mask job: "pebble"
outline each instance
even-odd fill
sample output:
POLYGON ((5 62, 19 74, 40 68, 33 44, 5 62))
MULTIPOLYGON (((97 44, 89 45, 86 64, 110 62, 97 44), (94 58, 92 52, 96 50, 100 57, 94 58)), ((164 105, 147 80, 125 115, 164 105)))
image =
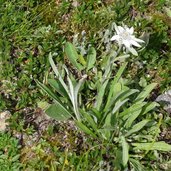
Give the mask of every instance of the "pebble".
POLYGON ((3 132, 5 131, 9 123, 7 121, 10 117, 11 115, 9 111, 2 111, 4 112, 0 112, 0 131, 3 132))

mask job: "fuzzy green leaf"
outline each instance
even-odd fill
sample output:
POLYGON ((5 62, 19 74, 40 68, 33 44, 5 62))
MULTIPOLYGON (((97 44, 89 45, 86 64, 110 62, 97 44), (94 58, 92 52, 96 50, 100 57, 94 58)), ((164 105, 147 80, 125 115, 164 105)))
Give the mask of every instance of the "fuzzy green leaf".
POLYGON ((140 103, 138 103, 134 104, 128 108, 124 110, 124 111, 119 114, 119 116, 123 118, 125 120, 129 118, 132 114, 133 113, 141 110, 146 103, 144 102, 140 103))
POLYGON ((94 67, 94 65, 96 61, 96 50, 92 47, 91 47, 88 53, 87 60, 87 66, 86 71, 87 71, 94 67))
POLYGON ((145 87, 143 91, 139 94, 135 100, 137 103, 137 101, 140 102, 144 101, 145 98, 149 96, 150 92, 156 87, 157 83, 153 83, 145 87))
POLYGON ((79 56, 75 48, 72 43, 68 42, 65 44, 65 52, 67 57, 74 67, 75 67, 80 71, 83 69, 85 68, 79 63, 77 61, 79 57, 79 56))
POLYGON ((122 149, 122 158, 123 166, 125 167, 126 166, 129 159, 129 146, 124 137, 122 135, 121 139, 122 149))
POLYGON ((128 136, 136 132, 137 132, 143 128, 149 121, 150 120, 144 120, 136 124, 131 128, 133 129, 131 129, 127 132, 125 136, 128 136))
MULTIPOLYGON (((45 92, 52 98, 54 99, 56 103, 55 104, 55 106, 51 106, 51 109, 49 106, 48 109, 46 109, 48 115, 54 118, 55 116, 54 112, 55 108, 56 105, 56 109, 59 109, 60 110, 58 111, 62 113, 60 114, 66 116, 67 119, 68 117, 69 119, 69 115, 71 118, 71 115, 68 111, 63 105, 59 98, 46 86, 38 81, 36 81, 39 87, 45 92), (49 113, 52 112, 52 114, 49 113), (49 111, 51 112, 48 112, 49 111)), ((62 118, 66 118, 64 117, 63 117, 62 115, 61 120, 62 118)), ((60 120, 60 117, 59 118, 60 120)))
POLYGON ((124 125, 126 129, 132 126, 132 124, 135 120, 140 114, 142 110, 143 109, 140 109, 138 110, 133 113, 130 114, 132 115, 130 115, 125 123, 125 125, 124 125))
POLYGON ((37 85, 46 93, 48 94, 46 95, 48 95, 53 99, 59 102, 60 103, 62 102, 60 100, 55 93, 50 90, 47 86, 41 83, 37 80, 36 81, 37 85))
POLYGON ((57 103, 50 105, 45 111, 46 114, 54 119, 59 120, 57 121, 61 121, 68 120, 70 117, 71 119, 71 114, 62 106, 58 103, 57 103))
POLYGON ((97 129, 97 125, 91 115, 90 113, 89 115, 89 113, 82 110, 80 110, 80 111, 83 116, 91 126, 96 132, 98 128, 97 129))
POLYGON ((69 97, 70 94, 68 88, 61 76, 52 58, 51 52, 49 55, 49 61, 54 72, 59 80, 61 84, 67 93, 69 97))
POLYGON ((107 110, 108 109, 110 105, 111 99, 116 89, 115 90, 116 86, 116 85, 121 77, 126 67, 127 63, 126 63, 122 65, 118 71, 115 77, 114 76, 114 80, 111 82, 110 89, 107 99, 107 102, 105 106, 105 110, 107 110))
POLYGON ((154 142, 150 143, 132 143, 133 146, 135 146, 135 149, 144 150, 153 150, 164 151, 168 152, 171 151, 171 145, 166 143, 167 142, 162 141, 160 142, 156 142, 152 143, 154 142))
POLYGON ((146 169, 144 167, 139 161, 132 158, 129 158, 130 163, 132 166, 134 170, 135 171, 143 171, 146 169))
POLYGON ((105 92, 107 84, 108 84, 108 80, 106 80, 99 88, 97 93, 95 107, 97 110, 100 110, 100 108, 103 102, 105 92))
POLYGON ((117 99, 123 100, 127 98, 133 94, 139 92, 139 90, 135 89, 125 89, 118 97, 117 99))
POLYGON ((79 121, 75 121, 76 125, 84 132, 89 135, 90 135, 95 138, 97 138, 97 136, 86 126, 81 122, 79 121))
POLYGON ((155 102, 150 102, 148 103, 143 107, 141 115, 143 115, 154 109, 155 107, 159 106, 159 104, 155 102))
POLYGON ((125 99, 122 101, 120 101, 120 100, 116 102, 115 106, 112 111, 112 114, 116 113, 129 99, 127 99, 129 98, 125 99))
POLYGON ((60 82, 60 81, 52 79, 48 79, 48 83, 61 95, 64 97, 68 97, 68 95, 64 88, 60 82))

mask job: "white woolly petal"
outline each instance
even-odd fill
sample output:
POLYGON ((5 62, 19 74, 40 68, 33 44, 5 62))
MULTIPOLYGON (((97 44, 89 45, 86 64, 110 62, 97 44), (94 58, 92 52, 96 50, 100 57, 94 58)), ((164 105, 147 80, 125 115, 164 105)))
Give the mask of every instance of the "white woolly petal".
POLYGON ((131 45, 130 41, 126 40, 123 40, 123 45, 124 43, 125 47, 129 48, 131 45))
POLYGON ((116 24, 114 25, 116 33, 119 34, 120 32, 117 25, 116 24))
POLYGON ((134 41, 141 43, 146 43, 142 40, 134 37, 134 41))
POLYGON ((134 30, 134 28, 132 26, 129 30, 129 33, 132 34, 133 34, 134 30))
POLYGON ((134 40, 130 40, 130 43, 135 46, 137 47, 141 47, 142 46, 135 41, 134 40))
POLYGON ((128 47, 130 48, 127 48, 133 55, 138 56, 138 54, 136 50, 132 47, 128 47))
POLYGON ((119 40, 119 36, 118 35, 114 35, 110 40, 112 41, 117 40, 118 41, 119 40))
POLYGON ((129 34, 130 34, 129 28, 127 27, 125 27, 125 32, 129 34))
POLYGON ((118 27, 119 33, 125 32, 125 29, 123 27, 119 26, 118 27))

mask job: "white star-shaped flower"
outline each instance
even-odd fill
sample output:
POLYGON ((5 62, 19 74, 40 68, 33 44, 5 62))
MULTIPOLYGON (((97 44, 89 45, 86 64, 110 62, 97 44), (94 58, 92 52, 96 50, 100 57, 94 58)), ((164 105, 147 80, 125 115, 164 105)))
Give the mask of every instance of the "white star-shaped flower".
POLYGON ((129 28, 125 25, 123 26, 125 27, 117 26, 115 23, 115 27, 116 35, 114 35, 111 39, 111 41, 117 41, 119 45, 119 46, 123 45, 125 46, 127 51, 130 51, 132 54, 137 56, 138 55, 137 51, 133 48, 133 46, 137 47, 141 47, 142 46, 138 43, 144 43, 144 41, 135 37, 133 34, 134 33, 134 29, 133 27, 129 28))

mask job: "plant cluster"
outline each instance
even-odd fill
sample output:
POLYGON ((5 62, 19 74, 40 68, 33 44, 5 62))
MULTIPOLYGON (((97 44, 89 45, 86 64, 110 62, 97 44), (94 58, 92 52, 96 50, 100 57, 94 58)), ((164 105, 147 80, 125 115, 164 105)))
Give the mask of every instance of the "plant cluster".
POLYGON ((6 134, 4 133, 0 133, 0 169, 4 171, 6 170, 7 171, 16 170, 20 170, 21 167, 22 169, 22 165, 19 160, 20 156, 19 149, 20 151, 20 145, 19 147, 18 140, 16 138, 10 137, 12 136, 8 133, 6 134))
POLYGON ((50 53, 49 57, 49 61, 55 74, 53 79, 48 79, 48 85, 37 82, 40 87, 53 99, 53 104, 48 104, 44 105, 44 109, 47 114, 54 119, 63 121, 72 118, 76 125, 80 129, 98 142, 93 148, 99 151, 104 148, 114 150, 113 154, 114 158, 112 163, 107 167, 115 168, 116 170, 120 170, 128 168, 136 169, 137 165, 142 171, 144 166, 138 161, 144 159, 147 154, 151 151, 157 150, 162 151, 171 151, 171 146, 163 141, 158 141, 157 138, 160 132, 160 128, 163 117, 161 114, 158 118, 154 117, 156 114, 154 109, 159 105, 155 102, 147 102, 146 99, 152 90, 156 87, 155 83, 145 86, 143 90, 133 89, 129 80, 122 77, 123 73, 127 65, 126 59, 130 56, 129 52, 134 55, 138 55, 137 51, 132 46, 141 47, 141 45, 137 42, 144 43, 144 41, 136 38, 133 34, 133 28, 130 29, 126 26, 115 26, 116 34, 111 39, 111 41, 116 40, 118 43, 118 50, 111 53, 106 57, 107 59, 97 66, 96 55, 96 50, 92 47, 89 48, 87 56, 83 56, 77 53, 76 49, 71 43, 67 42, 64 50, 67 59, 74 68, 78 74, 77 79, 64 64, 56 66, 50 53), (120 60, 120 65, 115 64, 120 60), (93 72, 93 78, 91 75, 93 72))
POLYGON ((5 152, 3 146, 1 155, 3 159, 2 169, 19 170, 20 167, 29 170, 114 170, 170 170, 170 146, 165 142, 170 143, 170 129, 171 121, 168 113, 154 101, 158 95, 166 89, 170 90, 171 32, 171 12, 169 0, 142 1, 138 0, 54 0, 0 0, 0 7, 1 30, 0 37, 0 111, 8 110, 12 114, 9 125, 12 133, 16 136, 17 134, 30 136, 34 137, 38 130, 32 119, 37 115, 41 115, 42 111, 37 106, 43 108, 48 115, 64 123, 65 129, 58 134, 59 128, 52 126, 41 134, 41 139, 31 147, 22 145, 19 152, 19 146, 7 132, 2 134, 2 141, 6 143, 5 138, 7 134, 8 142, 12 142, 16 149, 16 154, 5 152), (135 35, 145 42, 125 42, 120 28, 114 36, 115 23, 122 26, 129 34, 125 37, 135 38, 131 27, 133 27, 135 35), (74 121, 76 128, 68 126, 69 119, 74 121), (39 87, 49 94, 51 98, 40 93, 39 87), (63 145, 63 149, 60 144, 65 141, 76 149, 63 145), (115 42, 120 40, 121 49, 111 40, 112 36, 115 42), (80 131, 85 133, 83 137, 78 136, 80 131), (16 168, 13 162, 9 162, 14 157, 16 168), (76 146, 81 142, 83 146, 76 146), (143 47, 135 49, 139 45, 143 47), (131 54, 138 55, 137 58, 131 54), (129 26, 124 27, 123 23, 129 26), (75 143, 76 139, 80 141, 75 143))

